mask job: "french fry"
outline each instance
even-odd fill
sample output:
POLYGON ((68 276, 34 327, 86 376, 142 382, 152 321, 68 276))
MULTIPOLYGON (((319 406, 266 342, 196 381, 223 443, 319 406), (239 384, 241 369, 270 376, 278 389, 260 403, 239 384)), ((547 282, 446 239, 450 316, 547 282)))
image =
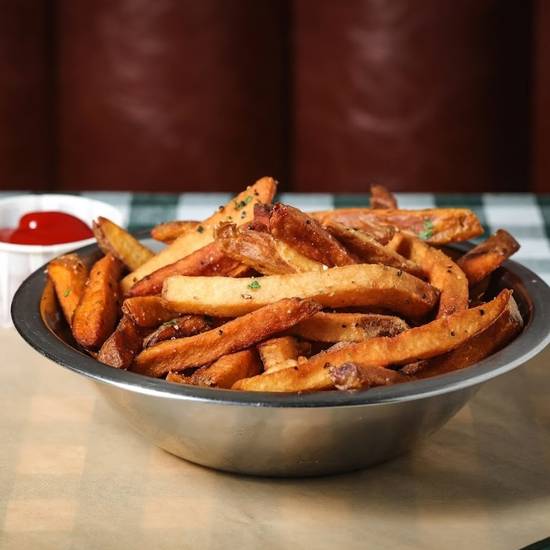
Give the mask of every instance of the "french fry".
POLYGON ((126 369, 130 366, 133 361, 135 356, 141 351, 143 342, 143 335, 139 328, 129 317, 123 316, 115 330, 103 344, 100 349, 97 359, 101 362, 115 368, 126 369))
POLYGON ((124 293, 136 282, 165 266, 172 264, 214 241, 214 229, 218 224, 226 222, 233 222, 239 225, 243 225, 252 221, 254 204, 270 203, 276 193, 276 181, 271 178, 262 178, 238 195, 225 206, 220 208, 217 212, 202 222, 197 228, 195 232, 188 232, 179 237, 169 246, 123 279, 122 286, 124 293))
POLYGON ((172 320, 181 314, 171 310, 166 302, 159 296, 146 296, 144 297, 135 297, 125 299, 122 305, 122 310, 123 314, 131 318, 137 326, 144 328, 155 328, 162 324, 172 320))
POLYGON ((463 270, 471 286, 480 282, 502 265, 502 263, 520 249, 520 244, 505 230, 499 229, 496 234, 491 236, 486 240, 468 252, 457 261, 458 266, 463 270))
POLYGON ((224 355, 237 352, 250 347, 275 334, 286 330, 295 324, 315 314, 320 310, 320 306, 312 301, 293 298, 280 301, 228 322, 212 330, 191 337, 162 342, 141 352, 137 357, 132 367, 135 372, 156 377, 162 376, 171 371, 182 371, 187 368, 198 367, 212 363, 224 355))
POLYGON ((258 345, 258 351, 263 364, 263 368, 264 372, 272 372, 286 368, 293 367, 298 365, 298 358, 305 355, 311 351, 311 346, 308 342, 300 341, 291 336, 284 336, 268 340, 258 345))
POLYGON ((151 230, 151 237, 156 240, 168 244, 170 244, 179 237, 190 232, 196 231, 201 222, 197 221, 167 221, 169 222, 164 222, 157 225, 151 230))
POLYGON ((332 268, 321 272, 310 272, 294 274, 265 276, 261 278, 195 277, 176 276, 166 279, 163 289, 163 296, 170 308, 181 312, 226 317, 233 317, 245 314, 281 299, 295 297, 316 300, 325 307, 335 308, 353 306, 382 307, 403 315, 407 318, 420 318, 432 310, 438 298, 438 291, 428 284, 406 273, 386 266, 362 264, 332 268))
POLYGON ((424 273, 423 269, 417 264, 407 259, 390 248, 381 244, 373 237, 361 230, 348 227, 336 222, 332 222, 325 228, 335 237, 363 263, 379 263, 400 269, 418 277, 422 277, 424 273))
POLYGON ((441 245, 475 238, 483 233, 483 229, 477 217, 470 209, 450 209, 440 208, 420 210, 349 208, 318 212, 310 214, 322 224, 327 226, 331 222, 338 222, 344 225, 364 230, 371 233, 373 226, 380 225, 391 226, 419 237, 431 244, 441 245))
POLYGON ((255 391, 265 391, 288 392, 325 390, 335 386, 326 365, 336 366, 351 362, 365 366, 385 367, 391 365, 401 365, 424 359, 428 359, 457 348, 490 326, 501 314, 507 306, 512 292, 504 289, 495 299, 486 304, 445 317, 440 318, 421 326, 407 330, 394 337, 377 337, 358 343, 350 344, 336 351, 322 352, 295 368, 264 374, 236 382, 232 389, 255 391))
POLYGON ((468 282, 464 273, 444 252, 428 245, 416 237, 402 233, 397 233, 388 246, 417 264, 422 266, 431 285, 437 288, 440 292, 440 296, 437 317, 448 315, 467 309, 469 296, 468 289, 468 282))
POLYGON ((190 315, 183 315, 183 316, 173 319, 164 323, 157 329, 145 338, 143 342, 143 347, 147 348, 157 344, 162 341, 191 336, 203 332, 212 328, 210 323, 202 316, 190 315))
POLYGON ((160 294, 165 279, 173 275, 204 276, 217 275, 237 277, 245 272, 246 268, 242 263, 228 256, 222 249, 219 242, 215 241, 209 244, 172 264, 162 267, 143 278, 125 292, 128 297, 160 294))
POLYGON ((166 381, 168 382, 180 384, 192 384, 192 376, 190 375, 185 375, 180 373, 174 372, 169 372, 166 376, 166 381))
POLYGON ((133 270, 138 268, 153 257, 154 253, 148 248, 142 244, 125 230, 111 221, 100 216, 93 224, 93 231, 100 248, 105 254, 111 254, 122 262, 128 269, 133 270))
POLYGON ((397 209, 397 202, 396 197, 384 186, 375 184, 370 187, 371 196, 370 199, 370 204, 371 208, 376 209, 397 209))
POLYGON ((391 369, 372 365, 366 366, 354 363, 343 363, 342 365, 336 366, 329 365, 327 369, 330 377, 335 388, 343 391, 367 389, 371 387, 390 385, 410 381, 410 378, 402 374, 391 369))
POLYGON ((85 286, 88 275, 88 268, 77 254, 69 254, 56 258, 50 262, 47 269, 48 275, 54 286, 56 294, 68 324, 71 325, 74 312, 80 302, 85 286))
POLYGON ((296 325, 291 329, 292 333, 308 340, 331 343, 342 342, 360 342, 372 337, 385 336, 394 336, 409 328, 408 324, 400 318, 394 316, 375 314, 347 313, 332 313, 320 312, 314 316, 296 325))
POLYGON ((234 383, 241 379, 256 375, 261 372, 261 364, 255 351, 250 349, 222 356, 210 366, 201 367, 191 375, 191 384, 201 386, 223 388, 231 388, 234 383))
POLYGON ((104 342, 114 330, 118 316, 119 280, 124 265, 111 254, 107 254, 93 265, 79 304, 74 312, 72 320, 72 330, 75 340, 85 348, 93 350, 99 349, 104 342))

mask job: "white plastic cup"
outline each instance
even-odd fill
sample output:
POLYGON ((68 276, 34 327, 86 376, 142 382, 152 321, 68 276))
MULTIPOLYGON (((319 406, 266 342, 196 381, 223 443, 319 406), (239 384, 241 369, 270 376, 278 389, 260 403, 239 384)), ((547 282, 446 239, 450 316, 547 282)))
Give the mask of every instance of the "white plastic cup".
MULTIPOLYGON (((11 302, 18 287, 31 273, 53 258, 85 245, 95 242, 95 238, 88 239, 53 245, 25 245, 0 242, 0 327, 12 327, 10 311, 11 302)), ((32 195, 30 194, 0 199, 0 228, 17 228, 20 218, 25 214, 36 211, 59 211, 73 215, 85 222, 91 228, 93 220, 100 216, 105 217, 120 225, 125 225, 126 221, 121 211, 109 204, 100 201, 78 196, 57 194, 32 195)))

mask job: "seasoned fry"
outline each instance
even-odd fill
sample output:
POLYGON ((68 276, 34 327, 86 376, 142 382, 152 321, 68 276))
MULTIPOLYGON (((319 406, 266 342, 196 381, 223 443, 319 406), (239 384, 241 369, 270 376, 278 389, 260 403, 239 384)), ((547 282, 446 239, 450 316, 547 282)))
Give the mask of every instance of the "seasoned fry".
POLYGON ((154 256, 154 253, 148 248, 142 244, 125 230, 111 221, 100 216, 93 224, 93 231, 99 246, 105 254, 111 254, 122 262, 128 269, 133 270, 138 268, 154 256))
POLYGON ((180 313, 174 311, 169 308, 167 303, 159 296, 148 296, 144 297, 135 297, 124 300, 122 307, 123 314, 131 318, 139 327, 146 328, 155 328, 162 324, 180 316, 180 313))
POLYGON ((311 346, 308 342, 300 341, 291 336, 285 336, 268 340, 258 345, 258 351, 263 364, 263 368, 264 372, 272 372, 286 368, 297 366, 299 357, 306 355, 311 352, 311 346))
POLYGON ((483 280, 501 265, 507 259, 520 249, 520 244, 505 230, 499 229, 496 233, 461 257, 457 262, 459 266, 465 274, 471 286, 475 285, 483 280))
POLYGON ((353 313, 330 313, 320 312, 311 318, 296 325, 291 329, 292 333, 309 340, 331 343, 342 342, 359 342, 376 336, 394 336, 409 328, 406 322, 398 317, 386 315, 353 313))
POLYGON ((157 329, 144 339, 143 344, 144 348, 150 347, 163 341, 190 336, 203 332, 212 328, 210 323, 203 316, 189 315, 183 315, 183 316, 173 319, 164 323, 157 329))
POLYGON ((158 377, 172 371, 181 371, 191 367, 198 367, 209 364, 225 355, 246 349, 277 333, 284 331, 301 321, 320 311, 320 305, 312 301, 293 298, 280 301, 228 322, 215 329, 193 336, 160 343, 141 352, 136 359, 132 368, 135 372, 158 377))
POLYGON ((234 383, 241 379, 257 375, 261 372, 261 365, 257 353, 253 350, 246 350, 222 356, 210 366, 203 367, 194 372, 191 378, 191 384, 200 386, 224 388, 231 388, 234 383))
POLYGON ((388 246, 417 264, 422 266, 430 283, 440 291, 440 298, 437 317, 448 315, 468 308, 468 282, 462 270, 442 251, 428 245, 416 237, 402 233, 397 233, 388 246))
POLYGON ((232 317, 244 314, 284 298, 298 297, 317 301, 325 307, 336 307, 358 306, 381 307, 397 312, 408 318, 419 318, 429 313, 436 303, 439 294, 432 286, 406 273, 386 266, 362 264, 332 268, 322 272, 312 272, 284 275, 273 275, 260 278, 192 277, 177 276, 166 279, 162 295, 171 308, 180 312, 232 317))
POLYGON ((449 209, 441 208, 417 210, 350 208, 319 212, 311 214, 323 225, 327 225, 331 222, 338 222, 344 225, 365 230, 370 233, 374 225, 386 225, 391 226, 419 237, 431 244, 446 244, 475 238, 483 233, 483 229, 477 217, 470 209, 449 209))
POLYGON ((71 325, 74 312, 80 302, 85 286, 88 275, 88 268, 77 254, 69 254, 57 258, 51 261, 48 265, 48 275, 54 286, 56 294, 68 324, 71 325))
POLYGON ((407 259, 390 248, 381 244, 375 239, 361 230, 348 227, 336 222, 332 222, 327 226, 327 230, 335 237, 363 263, 379 263, 400 269, 418 277, 422 277, 424 273, 423 269, 417 264, 407 259))
POLYGON ((72 320, 72 330, 75 340, 84 347, 93 350, 99 349, 104 342, 114 330, 118 316, 119 280, 124 265, 111 254, 107 254, 93 265, 80 302, 75 311, 72 320))
POLYGON ((377 386, 390 385, 405 382, 410 380, 410 378, 394 370, 382 367, 370 365, 363 365, 355 363, 343 363, 342 365, 336 366, 329 365, 327 368, 329 376, 335 388, 341 390, 359 390, 377 386))
POLYGON ((168 382, 182 384, 192 384, 192 376, 190 375, 185 375, 180 373, 174 372, 169 372, 166 376, 166 381, 168 382))
POLYGON ((370 199, 370 204, 371 208, 376 209, 397 209, 397 202, 396 198, 391 191, 390 191, 384 186, 375 184, 370 187, 371 196, 370 199))
POLYGON ((139 328, 129 317, 123 316, 116 329, 103 344, 100 349, 97 359, 101 362, 115 368, 127 369, 133 361, 135 356, 142 350, 143 335, 139 328))
POLYGON ((122 286, 124 293, 135 283, 151 273, 163 267, 174 263, 208 244, 214 240, 214 230, 217 225, 224 222, 233 222, 239 225, 243 225, 250 222, 253 218, 253 209, 255 204, 262 203, 270 203, 276 193, 276 181, 271 178, 262 178, 238 195, 225 206, 220 208, 217 212, 202 222, 197 228, 195 232, 188 232, 179 237, 170 245, 139 268, 131 273, 123 280, 122 286))
POLYGON ((169 221, 156 225, 151 231, 151 237, 155 240, 169 244, 184 234, 191 232, 196 231, 201 222, 198 221, 169 221))
POLYGON ((244 273, 247 268, 238 261, 228 256, 223 250, 219 242, 215 241, 172 264, 164 266, 141 279, 126 292, 127 297, 160 294, 165 279, 175 275, 201 276, 219 275, 236 277, 244 273))
POLYGON ((424 359, 428 359, 455 349, 491 325, 501 314, 507 306, 512 292, 504 289, 494 300, 484 305, 447 316, 418 327, 407 330, 394 337, 382 337, 372 338, 363 342, 351 344, 336 351, 320 353, 297 367, 241 380, 234 385, 234 389, 257 391, 275 391, 279 392, 314 391, 333 388, 334 384, 326 365, 338 366, 348 362, 360 364, 364 366, 376 366, 401 365, 424 359))

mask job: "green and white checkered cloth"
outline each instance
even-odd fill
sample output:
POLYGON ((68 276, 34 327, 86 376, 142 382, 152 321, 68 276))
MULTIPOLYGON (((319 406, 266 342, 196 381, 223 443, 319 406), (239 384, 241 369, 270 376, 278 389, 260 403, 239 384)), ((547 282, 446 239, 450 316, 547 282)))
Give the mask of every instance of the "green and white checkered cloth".
MULTIPOLYGON (((493 232, 500 228, 508 230, 521 243, 521 249, 513 258, 535 271, 550 285, 550 195, 515 194, 441 194, 410 193, 396 195, 401 208, 466 207, 475 211, 487 232, 493 232)), ((117 192, 84 192, 80 195, 110 203, 122 211, 130 230, 138 230, 170 219, 191 219, 200 220, 208 216, 218 207, 230 199, 230 193, 214 193, 152 194, 117 192)), ((369 195, 349 195, 281 193, 276 200, 294 205, 306 211, 322 210, 337 207, 350 207, 369 206, 369 195)), ((0 198, 18 193, 0 193, 0 198)))

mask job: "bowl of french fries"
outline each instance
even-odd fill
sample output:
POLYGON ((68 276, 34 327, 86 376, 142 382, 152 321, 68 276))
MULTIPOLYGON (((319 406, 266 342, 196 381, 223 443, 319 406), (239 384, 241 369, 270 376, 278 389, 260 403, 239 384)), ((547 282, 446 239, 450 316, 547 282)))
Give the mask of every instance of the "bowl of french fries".
POLYGON ((406 451, 447 422, 485 382, 526 362, 549 342, 550 289, 537 275, 508 258, 520 247, 514 237, 502 229, 476 246, 467 243, 484 232, 474 212, 462 208, 400 209, 393 195, 381 186, 373 186, 370 207, 308 212, 275 201, 276 181, 263 177, 203 221, 184 220, 160 224, 145 233, 132 235, 109 219, 99 217, 93 227, 97 243, 54 259, 23 282, 11 306, 14 323, 21 336, 39 352, 60 365, 94 380, 113 407, 137 430, 161 448, 190 461, 221 470, 265 476, 308 476, 348 471, 376 464, 406 451))

